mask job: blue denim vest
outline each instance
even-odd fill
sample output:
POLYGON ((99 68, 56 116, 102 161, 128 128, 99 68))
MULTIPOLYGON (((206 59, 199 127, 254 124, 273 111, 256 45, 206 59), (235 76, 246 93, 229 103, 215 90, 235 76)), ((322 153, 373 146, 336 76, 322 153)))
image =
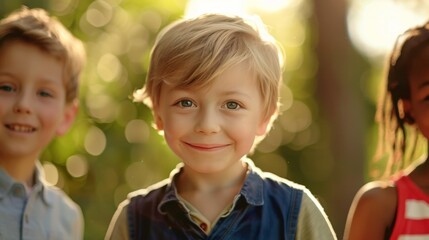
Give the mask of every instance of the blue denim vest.
POLYGON ((127 212, 130 238, 134 240, 147 239, 167 240, 182 239, 271 239, 295 239, 299 213, 303 191, 302 187, 287 180, 278 177, 272 174, 266 173, 255 167, 251 161, 247 159, 249 167, 248 174, 233 209, 227 217, 221 217, 208 236, 190 218, 187 211, 179 201, 176 195, 174 180, 181 168, 178 168, 172 173, 172 177, 158 184, 153 189, 131 197, 127 212))

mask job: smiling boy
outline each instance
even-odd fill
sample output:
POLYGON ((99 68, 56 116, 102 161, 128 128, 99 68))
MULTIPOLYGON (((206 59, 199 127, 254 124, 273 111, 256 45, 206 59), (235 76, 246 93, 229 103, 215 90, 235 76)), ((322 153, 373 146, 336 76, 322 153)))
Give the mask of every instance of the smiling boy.
POLYGON ((59 189, 46 183, 37 158, 55 136, 65 134, 73 122, 77 111, 77 91, 78 81, 84 59, 84 51, 82 43, 71 35, 58 21, 52 18, 42 9, 30 9, 23 7, 0 21, 0 188, 0 239, 83 239, 83 218, 80 208, 59 189))
POLYGON ((335 235, 329 222, 320 205, 306 188, 258 169, 247 156, 270 129, 272 121, 276 118, 278 109, 278 95, 282 74, 279 48, 260 22, 251 22, 239 17, 216 14, 210 14, 191 19, 178 21, 167 27, 159 36, 152 51, 150 67, 145 87, 135 93, 135 97, 152 108, 156 127, 163 135, 169 147, 182 161, 172 173, 171 177, 148 188, 131 193, 128 199, 121 203, 113 218, 105 239, 336 239, 335 235))

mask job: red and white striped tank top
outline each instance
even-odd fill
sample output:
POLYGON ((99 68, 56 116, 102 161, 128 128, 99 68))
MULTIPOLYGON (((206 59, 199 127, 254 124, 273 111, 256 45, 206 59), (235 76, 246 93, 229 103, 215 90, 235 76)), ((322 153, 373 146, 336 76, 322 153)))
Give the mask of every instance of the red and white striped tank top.
POLYGON ((427 195, 420 189, 415 184, 408 176, 402 176, 395 182, 398 194, 398 201, 396 219, 390 240, 418 240, 429 239, 429 196, 427 195))

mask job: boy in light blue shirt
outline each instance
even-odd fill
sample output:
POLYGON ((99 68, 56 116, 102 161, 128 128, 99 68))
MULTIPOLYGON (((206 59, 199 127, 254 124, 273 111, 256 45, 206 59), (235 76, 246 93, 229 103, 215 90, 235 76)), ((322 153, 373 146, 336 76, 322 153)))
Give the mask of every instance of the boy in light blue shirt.
POLYGON ((50 16, 43 9, 30 9, 23 7, 0 21, 0 184, 0 239, 31 239, 35 240, 58 239, 83 239, 83 219, 81 209, 63 191, 46 183, 38 158, 40 154, 53 138, 66 133, 74 121, 77 111, 77 102, 78 82, 85 58, 83 44, 79 40, 72 36, 60 22, 50 16))

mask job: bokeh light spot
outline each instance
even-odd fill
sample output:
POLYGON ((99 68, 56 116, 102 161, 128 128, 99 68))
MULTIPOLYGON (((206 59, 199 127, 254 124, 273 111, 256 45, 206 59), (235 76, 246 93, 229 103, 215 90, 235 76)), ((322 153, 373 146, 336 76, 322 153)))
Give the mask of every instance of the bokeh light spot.
POLYGON ((312 117, 311 112, 307 105, 302 102, 298 101, 294 101, 291 107, 285 111, 284 111, 280 117, 280 122, 283 128, 284 129, 289 132, 299 132, 309 127, 312 122, 312 117))
POLYGON ((70 9, 70 7, 75 0, 54 0, 56 1, 51 1, 51 6, 54 11, 58 12, 59 15, 68 13, 68 12, 70 9))
POLYGON ((97 72, 100 77, 105 81, 107 82, 111 82, 119 77, 120 74, 122 69, 122 66, 120 62, 116 56, 112 54, 108 53, 105 53, 100 59, 97 65, 97 72))
POLYGON ((291 148, 297 151, 299 151, 306 147, 315 143, 319 140, 320 136, 320 134, 319 129, 314 125, 310 126, 304 130, 296 134, 293 140, 289 146, 291 148))
POLYGON ((293 94, 291 90, 288 86, 284 85, 281 86, 280 108, 280 113, 288 109, 292 106, 293 102, 293 94))
POLYGON ((111 19, 112 17, 112 7, 106 2, 101 0, 97 0, 92 3, 88 8, 88 10, 86 14, 86 18, 88 22, 89 23, 95 27, 102 27, 106 25, 111 19))
POLYGON ((282 131, 280 131, 276 129, 277 125, 274 125, 272 130, 270 131, 266 137, 257 147, 257 149, 261 152, 267 153, 275 151, 282 143, 282 131))
POLYGON ((87 94, 86 97, 86 104, 88 108, 89 114, 93 117, 97 119, 101 122, 111 122, 115 120, 117 115, 118 109, 118 105, 116 101, 110 96, 105 94, 87 94))
POLYGON ((106 146, 106 137, 102 130, 94 126, 92 126, 88 131, 86 135, 84 143, 85 149, 88 153, 94 156, 97 156, 101 154, 104 150, 106 146))
POLYGON ((87 174, 88 170, 88 163, 85 157, 80 155, 73 155, 67 159, 66 166, 66 168, 70 175, 76 178, 82 177, 83 176, 87 174))
POLYGON ((148 28, 152 31, 155 32, 159 31, 160 28, 162 23, 162 19, 161 15, 158 12, 154 11, 149 10, 142 12, 141 16, 140 16, 142 21, 145 25, 148 28))
POLYGON ((130 121, 127 125, 125 129, 125 135, 128 142, 133 143, 143 143, 147 141, 149 137, 149 127, 145 121, 137 119, 130 121))
POLYGON ((45 162, 44 164, 43 162, 43 169, 45 174, 45 178, 48 183, 52 185, 56 185, 58 183, 59 179, 59 173, 55 165, 49 162, 45 162))

